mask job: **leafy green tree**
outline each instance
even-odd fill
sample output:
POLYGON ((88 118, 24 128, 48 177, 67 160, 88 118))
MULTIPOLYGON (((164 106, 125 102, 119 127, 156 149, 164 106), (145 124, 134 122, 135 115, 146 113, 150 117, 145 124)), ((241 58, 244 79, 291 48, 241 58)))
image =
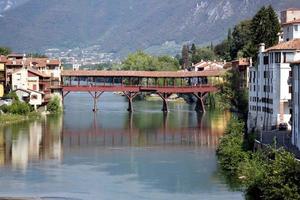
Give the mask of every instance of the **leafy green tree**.
POLYGON ((145 71, 172 71, 179 70, 180 66, 178 60, 169 56, 160 56, 158 57, 149 55, 141 51, 137 52, 129 55, 128 56, 122 63, 122 69, 124 70, 145 71))
POLYGON ((169 56, 160 56, 156 58, 158 59, 158 62, 157 69, 160 71, 175 71, 180 69, 180 65, 177 59, 173 58, 169 56))
POLYGON ((11 53, 11 49, 7 47, 0 47, 0 55, 7 55, 11 53))
POLYGON ((227 39, 224 40, 219 44, 214 47, 214 52, 218 57, 227 61, 231 61, 232 60, 231 55, 231 50, 233 45, 233 41, 231 29, 229 29, 228 32, 227 39))
POLYGON ((47 109, 49 112, 55 114, 53 113, 57 113, 61 112, 60 100, 59 97, 55 96, 56 97, 53 97, 50 101, 47 106, 47 109))
POLYGON ((251 33, 250 29, 251 25, 251 20, 246 20, 239 23, 239 24, 235 26, 232 34, 233 42, 232 41, 231 57, 233 59, 235 59, 239 57, 243 57, 247 54, 244 53, 244 47, 251 43, 251 33))
POLYGON ((214 48, 214 52, 219 58, 229 61, 230 59, 230 53, 228 49, 228 42, 229 41, 225 40, 215 46, 214 48))
POLYGON ((138 52, 128 55, 128 56, 122 63, 123 67, 121 68, 124 70, 145 71, 155 71, 157 70, 155 61, 154 61, 153 57, 141 51, 136 51, 138 52))
POLYGON ((192 58, 192 61, 193 63, 197 63, 201 61, 202 60, 208 61, 208 60, 212 61, 217 59, 217 57, 214 52, 215 51, 213 51, 208 47, 202 47, 204 48, 199 48, 197 49, 195 54, 192 58))

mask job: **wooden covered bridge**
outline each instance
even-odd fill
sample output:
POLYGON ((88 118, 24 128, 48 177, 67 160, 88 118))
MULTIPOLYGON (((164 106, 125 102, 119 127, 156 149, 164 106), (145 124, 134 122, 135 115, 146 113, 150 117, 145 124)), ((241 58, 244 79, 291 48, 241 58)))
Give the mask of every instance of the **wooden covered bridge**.
POLYGON ((97 111, 97 102, 100 96, 105 92, 122 92, 128 99, 128 110, 129 112, 133 111, 132 100, 141 92, 155 93, 161 97, 163 101, 163 111, 167 113, 168 109, 167 98, 172 94, 193 94, 198 100, 196 108, 197 111, 205 112, 204 99, 208 93, 215 92, 217 91, 216 83, 225 71, 223 70, 191 71, 143 71, 109 71, 87 70, 80 70, 76 71, 70 70, 64 70, 62 73, 62 86, 63 98, 71 92, 87 92, 94 98, 94 111, 97 111))

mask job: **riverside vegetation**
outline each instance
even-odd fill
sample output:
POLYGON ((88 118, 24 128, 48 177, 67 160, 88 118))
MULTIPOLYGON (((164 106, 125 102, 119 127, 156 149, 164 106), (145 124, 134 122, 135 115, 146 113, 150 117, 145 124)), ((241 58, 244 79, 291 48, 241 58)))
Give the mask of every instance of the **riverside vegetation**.
MULTIPOLYGON (((11 105, 4 105, 0 106, 0 125, 2 124, 13 123, 31 119, 35 119, 40 117, 40 113, 34 110, 33 106, 32 106, 25 102, 20 101, 15 93, 11 93, 5 96, 8 98, 11 98, 13 102, 12 103, 11 105)), ((55 97, 50 100, 50 101, 47 106, 47 111, 52 114, 56 114, 60 112, 61 112, 61 108, 59 98, 55 97)))
POLYGON ((245 123, 233 117, 230 121, 223 137, 220 141, 217 151, 218 160, 222 169, 228 177, 238 183, 241 189, 244 190, 246 199, 253 200, 295 200, 300 199, 300 162, 295 159, 294 155, 281 148, 277 149, 272 146, 269 146, 264 149, 260 149, 256 151, 253 151, 254 143, 254 134, 246 135, 244 129, 245 123))
MULTIPOLYGON (((247 134, 247 128, 244 123, 247 121, 248 105, 248 95, 246 90, 237 88, 239 79, 238 74, 231 70, 224 77, 225 82, 219 86, 221 92, 209 97, 208 102, 211 107, 215 105, 222 109, 232 109, 237 111, 239 118, 235 117, 231 119, 216 151, 220 166, 227 178, 245 192, 246 199, 253 200, 295 200, 300 199, 300 162, 296 160, 293 154, 281 148, 276 150, 276 139, 273 144, 258 150, 254 148, 255 133, 247 134)), ((233 34, 229 31, 228 38, 214 48, 224 51, 220 54, 230 59, 234 59, 240 55, 254 57, 254 65, 258 65, 255 63, 257 44, 264 42, 268 48, 278 42, 277 36, 279 24, 276 14, 271 7, 265 8, 264 6, 254 17, 252 20, 242 22, 234 28, 233 34)))

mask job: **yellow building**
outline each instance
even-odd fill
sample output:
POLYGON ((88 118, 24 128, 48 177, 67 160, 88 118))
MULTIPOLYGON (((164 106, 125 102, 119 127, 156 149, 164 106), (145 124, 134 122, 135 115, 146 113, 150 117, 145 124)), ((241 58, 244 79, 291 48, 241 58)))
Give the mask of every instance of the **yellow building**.
POLYGON ((7 59, 6 57, 1 55, 0 58, 0 97, 3 97, 4 93, 4 88, 6 84, 6 73, 5 66, 7 59))

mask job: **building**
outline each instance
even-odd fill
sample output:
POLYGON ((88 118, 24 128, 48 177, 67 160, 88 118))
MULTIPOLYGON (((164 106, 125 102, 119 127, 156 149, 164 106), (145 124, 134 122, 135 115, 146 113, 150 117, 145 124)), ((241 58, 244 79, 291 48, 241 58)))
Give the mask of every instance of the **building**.
MULTIPOLYGON (((201 60, 200 62, 192 65, 188 70, 191 71, 202 71, 219 70, 224 70, 226 67, 228 63, 224 62, 212 61, 205 61, 201 60)), ((200 84, 206 84, 211 83, 213 84, 223 82, 223 78, 221 77, 204 77, 197 79, 193 79, 192 82, 193 85, 200 84)))
POLYGON ((3 97, 5 91, 6 83, 6 68, 5 64, 7 60, 5 56, 0 56, 0 97, 3 97))
POLYGON ((299 150, 300 148, 300 59, 299 61, 293 62, 291 65, 292 71, 290 75, 291 75, 289 83, 290 83, 292 94, 292 100, 291 100, 290 104, 292 111, 292 116, 291 120, 292 128, 292 144, 298 147, 299 150))
POLYGON ((240 79, 239 81, 240 83, 240 88, 247 89, 248 89, 248 84, 249 80, 248 77, 249 71, 249 67, 252 66, 252 59, 250 58, 241 58, 237 60, 231 62, 231 69, 236 71, 239 75, 240 79))
POLYGON ((12 72, 10 80, 11 80, 12 91, 15 91, 21 101, 25 101, 37 108, 37 107, 48 103, 48 102, 51 98, 51 78, 50 76, 39 71, 31 68, 22 68, 13 72, 12 72))
POLYGON ((257 66, 250 67, 249 74, 249 103, 248 126, 249 130, 257 129, 260 130, 269 130, 276 129, 280 123, 288 123, 291 117, 289 105, 289 101, 291 100, 291 95, 288 83, 291 69, 290 67, 290 63, 300 59, 300 22, 299 18, 300 10, 294 9, 290 9, 282 12, 282 37, 280 42, 276 45, 265 50, 265 45, 261 43, 259 50, 257 63, 257 66))

